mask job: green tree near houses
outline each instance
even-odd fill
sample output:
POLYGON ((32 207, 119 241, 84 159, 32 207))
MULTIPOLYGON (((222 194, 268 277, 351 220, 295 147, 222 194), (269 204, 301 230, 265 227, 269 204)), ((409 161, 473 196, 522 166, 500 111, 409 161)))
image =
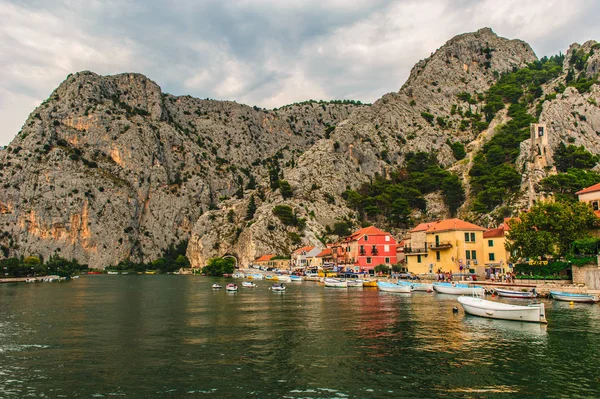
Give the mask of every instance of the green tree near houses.
POLYGON ((506 249, 515 254, 515 258, 531 258, 538 259, 550 256, 555 258, 564 257, 570 252, 573 242, 590 236, 592 229, 600 227, 599 221, 589 205, 581 202, 542 202, 535 205, 527 212, 521 213, 518 219, 514 219, 509 223, 510 227, 507 237, 506 249))

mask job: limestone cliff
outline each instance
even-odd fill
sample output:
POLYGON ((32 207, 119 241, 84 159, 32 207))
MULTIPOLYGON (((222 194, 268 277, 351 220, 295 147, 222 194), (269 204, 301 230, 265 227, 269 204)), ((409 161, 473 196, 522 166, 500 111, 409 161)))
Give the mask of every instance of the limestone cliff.
POLYGON ((236 192, 240 196, 245 186, 263 182, 267 172, 266 159, 273 158, 272 164, 294 163, 302 152, 324 136, 327 127, 347 118, 358 105, 351 104, 307 103, 288 106, 277 110, 264 110, 230 102, 178 97, 162 93, 160 87, 142 75, 130 74, 102 77, 88 71, 68 77, 41 106, 32 113, 18 135, 0 155, 0 223, 3 227, 0 242, 8 256, 38 254, 47 257, 56 251, 64 257, 77 259, 94 267, 105 267, 126 258, 146 261, 156 259, 169 244, 188 239, 193 226, 202 213, 236 192))
MULTIPOLYGON (((222 210, 201 216, 194 228, 188 249, 188 255, 195 266, 202 265, 209 257, 225 253, 233 253, 239 256, 242 263, 247 264, 257 255, 265 253, 289 253, 297 243, 275 238, 303 234, 301 243, 316 244, 327 227, 342 219, 352 220, 354 214, 339 195, 349 187, 356 187, 377 174, 384 175, 402 164, 406 151, 436 151, 440 162, 447 167, 456 162, 446 141, 462 141, 469 144, 479 134, 472 130, 461 130, 458 125, 458 117, 451 114, 452 105, 457 103, 457 93, 466 92, 476 95, 488 89, 502 73, 522 67, 537 58, 529 46, 521 41, 498 37, 488 27, 473 33, 463 34, 450 40, 429 58, 420 62, 414 67, 408 80, 398 92, 385 95, 370 107, 357 110, 345 121, 339 124, 329 139, 322 139, 300 157, 296 166, 285 170, 284 174, 294 189, 294 197, 284 201, 278 192, 270 193, 261 204, 251 225, 241 222, 227 223, 224 215, 232 209, 244 210, 244 203, 229 203, 222 210), (307 219, 307 226, 303 232, 282 224, 272 213, 274 206, 284 202, 293 208, 299 216, 307 219), (445 123, 436 123, 438 117, 443 119, 445 123), (233 234, 238 228, 242 231, 239 235, 233 234)), ((447 210, 430 204, 428 218, 447 216, 447 210)), ((432 196, 432 201, 440 198, 432 196)))

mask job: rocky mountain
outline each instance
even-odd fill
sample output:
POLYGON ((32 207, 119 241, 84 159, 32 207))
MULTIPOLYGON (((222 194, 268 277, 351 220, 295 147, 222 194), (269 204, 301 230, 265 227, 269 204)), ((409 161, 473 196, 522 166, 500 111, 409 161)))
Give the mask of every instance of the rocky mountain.
MULTIPOLYGON (((506 133, 500 128, 513 119, 510 108, 489 114, 486 93, 505 76, 538 60, 526 42, 498 37, 489 27, 454 37, 426 59, 418 62, 400 90, 385 95, 371 106, 349 103, 306 102, 268 111, 228 102, 164 95, 155 83, 136 73, 104 77, 86 71, 68 77, 46 102, 32 113, 20 133, 0 156, 0 222, 4 227, 0 241, 5 256, 59 253, 100 268, 126 258, 151 262, 170 244, 189 239, 187 254, 193 266, 203 266, 210 257, 233 253, 243 265, 266 253, 287 254, 302 244, 323 245, 324 238, 335 239, 334 226, 342 221, 356 228, 360 223, 357 212, 349 207, 342 194, 380 176, 387 177, 404 165, 408 154, 420 151, 434 154, 439 164, 461 178, 468 197, 459 215, 485 224, 494 218, 471 213, 471 171, 489 142, 506 133), (466 158, 456 159, 455 144, 465 147, 466 158)), ((562 142, 582 146, 598 155, 600 89, 597 83, 600 51, 596 41, 570 47, 560 74, 548 79, 532 94, 527 94, 526 111, 548 125, 551 145, 545 166, 531 161, 530 142, 524 140, 514 168, 522 175, 521 188, 503 207, 516 210, 536 195, 535 185, 552 170, 552 150, 562 142)), ((429 220, 450 216, 441 191, 426 193, 426 209, 413 211, 414 220, 429 220)))
MULTIPOLYGON (((385 95, 370 107, 357 110, 345 121, 338 124, 330 139, 322 139, 301 156, 296 166, 285 170, 285 176, 295 190, 293 198, 284 200, 278 192, 271 192, 259 207, 251 226, 238 218, 232 223, 227 223, 226 216, 230 211, 242 216, 247 203, 234 201, 223 204, 223 209, 205 214, 196 222, 188 248, 188 256, 194 265, 201 265, 214 254, 236 253, 244 264, 251 261, 256 255, 266 253, 288 253, 298 243, 297 236, 302 234, 301 243, 321 246, 320 237, 337 221, 354 219, 354 213, 340 196, 348 187, 355 188, 377 174, 385 175, 403 163, 404 155, 410 151, 435 151, 441 164, 449 166, 456 161, 447 142, 459 140, 469 144, 479 133, 474 129, 460 130, 459 116, 451 113, 452 105, 457 103, 457 95, 462 92, 483 93, 503 73, 522 67, 537 59, 530 46, 521 41, 501 38, 486 28, 473 33, 463 34, 450 40, 429 58, 416 64, 404 86, 398 92, 385 95), (302 232, 293 226, 286 225, 273 216, 273 208, 284 203, 293 208, 299 217, 308 220, 302 232), (437 117, 445 122, 437 123, 437 117)), ((428 207, 432 211, 427 217, 447 216, 448 210, 439 206, 439 195, 431 195, 428 207)))
POLYGON ((0 223, 3 227, 0 242, 4 256, 39 254, 46 257, 56 252, 67 258, 74 258, 93 267, 103 267, 127 258, 137 261, 150 261, 160 256, 167 246, 188 239, 193 226, 201 214, 232 195, 241 196, 245 187, 252 187, 265 181, 269 169, 291 164, 311 145, 325 136, 332 126, 347 118, 353 110, 363 106, 351 103, 323 103, 311 102, 287 106, 277 110, 264 110, 226 101, 203 100, 164 94, 156 83, 139 74, 126 74, 102 77, 87 71, 69 76, 30 116, 20 132, 0 156, 0 223))

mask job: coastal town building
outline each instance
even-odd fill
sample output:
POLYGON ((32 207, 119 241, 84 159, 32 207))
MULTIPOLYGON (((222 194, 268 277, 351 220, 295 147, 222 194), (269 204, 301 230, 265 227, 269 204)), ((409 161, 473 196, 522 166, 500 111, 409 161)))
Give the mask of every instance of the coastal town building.
POLYGON ((591 186, 577 192, 576 195, 578 195, 579 201, 590 204, 593 210, 598 217, 600 217, 600 183, 591 186))
POLYGON ((253 264, 264 268, 285 269, 289 269, 290 265, 290 259, 280 256, 273 254, 267 254, 259 257, 254 260, 253 264))
POLYGON ((310 268, 316 266, 317 261, 316 257, 323 249, 315 246, 305 246, 295 250, 291 256, 291 264, 293 269, 301 269, 310 268))
POLYGON ((371 271, 376 266, 381 264, 390 265, 396 262, 396 247, 397 243, 394 237, 388 232, 383 231, 373 226, 370 226, 356 231, 351 235, 343 239, 340 246, 342 251, 342 255, 338 256, 337 262, 347 270, 351 270, 355 272, 371 271))
POLYGON ((487 229, 468 222, 454 218, 432 223, 424 223, 411 230, 409 238, 405 240, 406 267, 409 272, 417 274, 431 274, 441 272, 450 272, 454 274, 467 273, 475 273, 483 275, 485 271, 485 266, 482 258, 484 254, 484 246, 483 233, 487 229))
POLYGON ((498 273, 503 274, 512 271, 510 260, 510 252, 506 250, 505 246, 507 241, 506 234, 509 230, 508 219, 506 219, 499 227, 485 231, 483 235, 484 246, 483 261, 485 265, 486 273, 498 273))

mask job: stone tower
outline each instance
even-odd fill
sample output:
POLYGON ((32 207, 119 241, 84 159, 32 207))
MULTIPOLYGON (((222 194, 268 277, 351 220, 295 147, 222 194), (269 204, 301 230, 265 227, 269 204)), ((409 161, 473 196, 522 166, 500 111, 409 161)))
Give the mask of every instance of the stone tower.
POLYGON ((542 179, 550 174, 556 173, 553 163, 553 150, 550 148, 549 139, 550 132, 545 123, 535 123, 530 125, 530 130, 531 144, 529 160, 529 170, 530 172, 528 189, 529 193, 529 208, 538 200, 543 200, 547 201, 553 199, 544 193, 536 193, 535 187, 542 179))

